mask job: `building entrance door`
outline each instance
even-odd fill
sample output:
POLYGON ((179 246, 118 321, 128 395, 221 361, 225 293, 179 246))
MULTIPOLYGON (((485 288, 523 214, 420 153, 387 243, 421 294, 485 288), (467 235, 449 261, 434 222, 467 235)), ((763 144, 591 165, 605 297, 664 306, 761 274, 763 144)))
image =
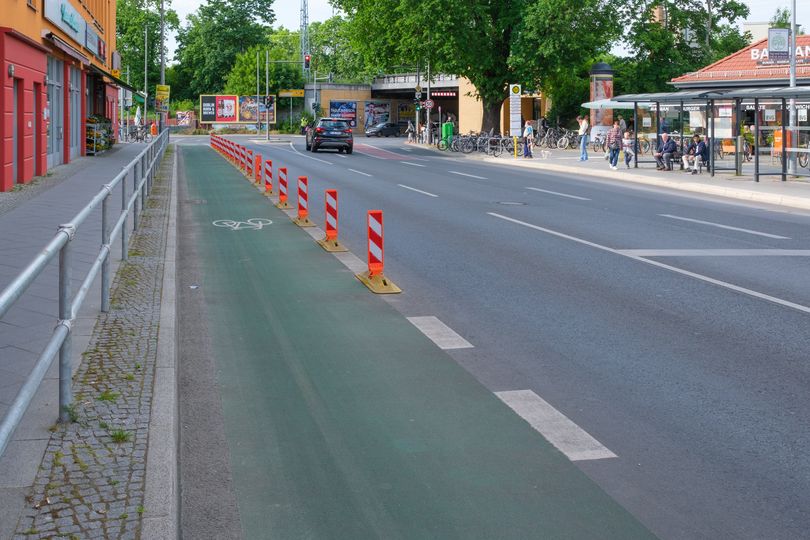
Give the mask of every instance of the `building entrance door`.
POLYGON ((47 115, 48 120, 47 149, 47 161, 49 169, 64 162, 63 149, 64 125, 64 94, 64 79, 63 62, 53 58, 48 57, 47 115))
POLYGON ((70 123, 70 158, 75 159, 80 155, 81 141, 85 134, 81 132, 82 121, 81 114, 81 77, 83 76, 82 71, 74 67, 70 67, 69 100, 70 109, 69 113, 70 123))

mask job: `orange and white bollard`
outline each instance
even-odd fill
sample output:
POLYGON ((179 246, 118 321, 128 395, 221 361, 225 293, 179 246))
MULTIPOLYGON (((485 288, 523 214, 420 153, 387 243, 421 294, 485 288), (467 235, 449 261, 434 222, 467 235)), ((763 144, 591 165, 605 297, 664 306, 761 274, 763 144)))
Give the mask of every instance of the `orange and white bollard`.
POLYGON ((253 151, 247 148, 246 153, 246 157, 244 174, 246 175, 248 179, 252 178, 253 155, 253 151))
POLYGON ((368 287, 373 292, 380 294, 400 293, 402 290, 384 276, 384 247, 383 214, 382 210, 371 210, 367 212, 368 240, 368 271, 355 276, 368 287))
POLYGON ((288 193, 287 171, 286 167, 278 167, 279 185, 279 200, 276 206, 281 209, 288 209, 291 207, 288 203, 288 193))
POLYGON ((308 215, 308 178, 305 176, 298 176, 298 206, 297 217, 292 221, 300 227, 315 227, 314 223, 309 220, 308 215))
POLYGON ((272 164, 272 160, 266 160, 264 169, 265 179, 265 189, 264 196, 271 196, 275 195, 273 191, 273 181, 272 164))
POLYGON ((325 192, 325 237, 317 243, 327 251, 334 252, 340 252, 347 251, 347 248, 340 243, 338 239, 338 204, 337 206, 338 197, 337 190, 328 188, 325 192))
POLYGON ((254 161, 254 181, 257 185, 261 186, 262 164, 262 154, 256 154, 254 161))

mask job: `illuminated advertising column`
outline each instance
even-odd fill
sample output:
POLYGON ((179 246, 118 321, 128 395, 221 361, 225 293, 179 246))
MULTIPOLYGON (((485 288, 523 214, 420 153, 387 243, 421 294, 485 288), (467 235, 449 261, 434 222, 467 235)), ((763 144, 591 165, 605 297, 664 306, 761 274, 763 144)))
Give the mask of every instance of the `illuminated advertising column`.
MULTIPOLYGON (((614 96, 613 91, 613 77, 614 71, 607 63, 600 62, 593 65, 590 72, 590 101, 594 101, 606 99, 610 99, 614 96)), ((590 114, 590 125, 595 129, 592 133, 592 137, 598 132, 605 131, 612 126, 613 120, 613 109, 591 109, 590 114)))

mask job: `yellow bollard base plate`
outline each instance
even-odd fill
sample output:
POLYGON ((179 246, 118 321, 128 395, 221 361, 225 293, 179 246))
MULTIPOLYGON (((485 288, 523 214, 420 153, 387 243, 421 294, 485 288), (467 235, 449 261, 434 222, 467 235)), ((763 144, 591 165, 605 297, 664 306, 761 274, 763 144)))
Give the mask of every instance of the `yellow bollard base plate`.
POLYGON ((340 243, 338 239, 332 240, 325 238, 316 242, 325 250, 329 252, 345 252, 349 250, 340 243))
POLYGON ((309 227, 313 227, 316 225, 307 218, 309 217, 300 218, 302 217, 297 217, 292 220, 293 222, 294 223, 300 227, 304 228, 309 227))
POLYGON ((283 201, 285 202, 278 202, 276 205, 277 208, 285 210, 287 209, 291 209, 292 208, 287 201, 283 201))
POLYGON ((395 294, 400 293, 403 291, 382 274, 370 276, 368 271, 361 274, 356 274, 356 277, 373 292, 377 294, 395 294))

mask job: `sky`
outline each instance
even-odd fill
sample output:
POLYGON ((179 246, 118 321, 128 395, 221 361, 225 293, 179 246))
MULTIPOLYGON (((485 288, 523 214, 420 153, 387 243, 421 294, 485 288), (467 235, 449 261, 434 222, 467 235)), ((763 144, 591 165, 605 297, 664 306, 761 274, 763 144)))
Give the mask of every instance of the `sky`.
MULTIPOLYGON (((750 14, 747 20, 753 22, 762 22, 770 20, 778 7, 789 8, 792 0, 741 0, 750 8, 750 14)), ((289 29, 298 29, 300 19, 300 0, 275 0, 274 7, 276 15, 276 26, 283 26, 289 29)), ((333 8, 329 5, 328 0, 309 0, 309 22, 322 21, 328 19, 333 15, 333 8)), ((202 0, 171 0, 173 9, 179 14, 182 24, 188 14, 196 10, 202 0)), ((797 24, 802 25, 806 33, 810 31, 810 3, 806 0, 796 0, 797 12, 797 24)), ((169 52, 169 58, 171 58, 176 47, 174 36, 169 36, 167 44, 169 52)), ((703 4, 702 0, 697 1, 703 4)))

